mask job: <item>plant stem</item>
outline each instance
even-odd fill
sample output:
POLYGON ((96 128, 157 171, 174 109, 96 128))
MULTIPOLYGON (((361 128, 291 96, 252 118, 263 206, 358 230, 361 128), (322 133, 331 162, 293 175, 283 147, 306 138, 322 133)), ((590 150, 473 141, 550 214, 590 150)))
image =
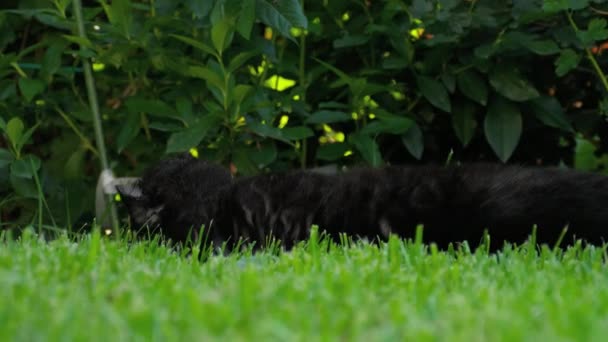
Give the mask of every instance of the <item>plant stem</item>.
MULTIPOLYGON (((301 90, 300 99, 303 103, 306 103, 306 70, 305 66, 306 56, 306 32, 302 32, 300 38, 299 61, 299 81, 301 90)), ((307 160, 307 138, 303 138, 301 142, 300 165, 302 169, 306 168, 307 160)), ((304 4, 305 0, 301 0, 300 3, 301 3, 302 11, 304 11, 304 4)))
MULTIPOLYGON (((606 91, 608 91, 608 80, 604 72, 603 72, 596 59, 589 48, 585 47, 585 50, 587 57, 592 65, 596 73, 600 79, 606 91)), ((579 29, 574 20, 570 11, 565 11, 569 22, 574 31, 578 33, 579 29)))
POLYGON ((608 91, 608 80, 604 72, 603 72, 596 59, 591 52, 590 49, 586 48, 586 53, 588 58, 596 72, 602 83, 606 91, 608 91))
MULTIPOLYGON (((102 170, 110 170, 107 156, 98 101, 94 80, 90 63, 87 58, 82 58, 83 68, 89 103, 93 118, 96 143, 101 163, 102 170)), ((86 34, 83 21, 81 0, 73 0, 73 9, 75 14, 78 32, 79 37, 86 39, 86 34)), ((115 205, 110 195, 106 195, 110 211, 110 218, 112 227, 117 236, 119 236, 119 226, 118 217, 115 205)), ((84 49, 81 45, 80 49, 84 49)))
POLYGON ((51 211, 45 198, 42 188, 41 182, 36 169, 35 169, 33 161, 30 158, 30 165, 35 183, 38 194, 38 233, 42 232, 43 222, 43 205, 47 210, 53 226, 57 226, 51 211))
POLYGON ((66 113, 62 111, 59 107, 55 107, 55 109, 60 115, 77 136, 80 138, 82 144, 83 144, 84 148, 90 151, 97 157, 99 157, 99 153, 98 152, 88 138, 81 132, 73 121, 68 117, 66 113))

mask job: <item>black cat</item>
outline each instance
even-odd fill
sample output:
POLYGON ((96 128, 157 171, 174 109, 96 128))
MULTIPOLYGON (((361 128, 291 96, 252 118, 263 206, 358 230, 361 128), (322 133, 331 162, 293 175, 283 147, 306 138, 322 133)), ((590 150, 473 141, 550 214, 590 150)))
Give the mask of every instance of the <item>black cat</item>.
POLYGON ((568 230, 562 241, 563 245, 572 243, 577 237, 594 244, 601 244, 608 235, 608 176, 555 168, 531 168, 486 164, 474 164, 463 166, 393 166, 375 169, 361 168, 333 175, 304 171, 293 171, 233 179, 229 171, 219 166, 192 157, 186 154, 164 160, 147 171, 140 180, 131 187, 118 187, 135 226, 146 226, 178 242, 185 241, 192 230, 194 238, 203 224, 210 239, 216 244, 236 242, 239 238, 262 246, 272 237, 277 238, 287 250, 299 241, 307 239, 311 225, 315 224, 336 240, 341 232, 353 237, 385 240, 391 233, 403 237, 413 237, 418 224, 424 224, 424 242, 434 242, 441 248, 465 240, 473 247, 479 246, 486 228, 489 233, 494 251, 506 242, 520 243, 525 241, 537 224, 537 242, 554 245, 567 225, 568 230))

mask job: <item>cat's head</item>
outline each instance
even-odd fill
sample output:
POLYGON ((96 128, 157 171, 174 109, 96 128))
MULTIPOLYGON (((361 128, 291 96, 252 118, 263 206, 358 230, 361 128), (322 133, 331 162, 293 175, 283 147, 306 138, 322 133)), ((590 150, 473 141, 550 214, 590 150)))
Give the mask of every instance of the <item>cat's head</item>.
MULTIPOLYGON (((129 184, 118 185, 116 188, 131 218, 134 228, 146 227, 151 231, 163 230, 164 226, 174 225, 181 213, 196 211, 206 197, 215 195, 219 191, 232 183, 232 177, 229 171, 222 167, 193 157, 188 154, 184 154, 163 160, 146 170, 141 178, 129 184), (162 222, 165 220, 171 220, 171 222, 162 222)), ((199 222, 185 222, 184 224, 196 224, 199 222)))
POLYGON ((163 210, 165 205, 159 202, 155 202, 152 198, 147 195, 144 195, 142 189, 142 180, 140 179, 135 182, 128 184, 117 185, 116 190, 120 195, 121 201, 125 206, 131 219, 133 226, 137 229, 144 227, 146 227, 153 231, 157 230, 161 224, 161 213, 163 210))

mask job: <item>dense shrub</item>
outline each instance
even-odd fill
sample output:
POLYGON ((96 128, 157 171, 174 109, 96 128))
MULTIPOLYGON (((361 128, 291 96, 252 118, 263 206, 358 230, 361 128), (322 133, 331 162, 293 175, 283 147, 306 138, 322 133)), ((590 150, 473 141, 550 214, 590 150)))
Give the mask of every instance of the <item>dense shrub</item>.
POLYGON ((71 0, 4 0, 0 6, 0 152, 0 212, 3 223, 25 224, 43 215, 44 222, 70 227, 91 217, 94 183, 100 171, 81 62, 84 57, 92 60, 105 133, 114 172, 120 175, 136 174, 164 154, 198 148, 199 156, 230 165, 236 173, 248 175, 271 169, 364 163, 444 162, 448 156, 456 160, 491 160, 551 164, 562 163, 586 169, 602 168, 608 135, 605 119, 607 112, 604 41, 608 38, 606 3, 602 0, 520 0, 504 1, 482 0, 345 1, 299 0, 107 0, 83 2, 88 39, 77 37, 71 0))

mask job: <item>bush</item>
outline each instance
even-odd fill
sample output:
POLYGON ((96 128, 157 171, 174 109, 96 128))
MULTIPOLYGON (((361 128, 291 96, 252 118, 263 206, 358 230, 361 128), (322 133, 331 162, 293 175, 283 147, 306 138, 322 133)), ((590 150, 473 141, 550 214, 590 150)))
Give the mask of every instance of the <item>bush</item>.
POLYGON ((82 58, 91 58, 102 112, 105 137, 115 174, 122 175, 136 174, 163 154, 198 148, 199 157, 223 163, 242 175, 289 168, 365 163, 376 166, 386 163, 443 162, 449 155, 458 160, 491 160, 551 164, 563 163, 583 169, 603 168, 608 132, 604 121, 608 110, 605 58, 599 58, 608 38, 603 1, 516 0, 501 2, 486 0, 341 1, 253 0, 114 0, 84 1, 87 39, 77 36, 71 0, 8 0, 0 6, 0 112, 0 207, 1 221, 21 225, 37 220, 69 227, 91 220, 94 183, 100 170, 81 64, 82 58))

